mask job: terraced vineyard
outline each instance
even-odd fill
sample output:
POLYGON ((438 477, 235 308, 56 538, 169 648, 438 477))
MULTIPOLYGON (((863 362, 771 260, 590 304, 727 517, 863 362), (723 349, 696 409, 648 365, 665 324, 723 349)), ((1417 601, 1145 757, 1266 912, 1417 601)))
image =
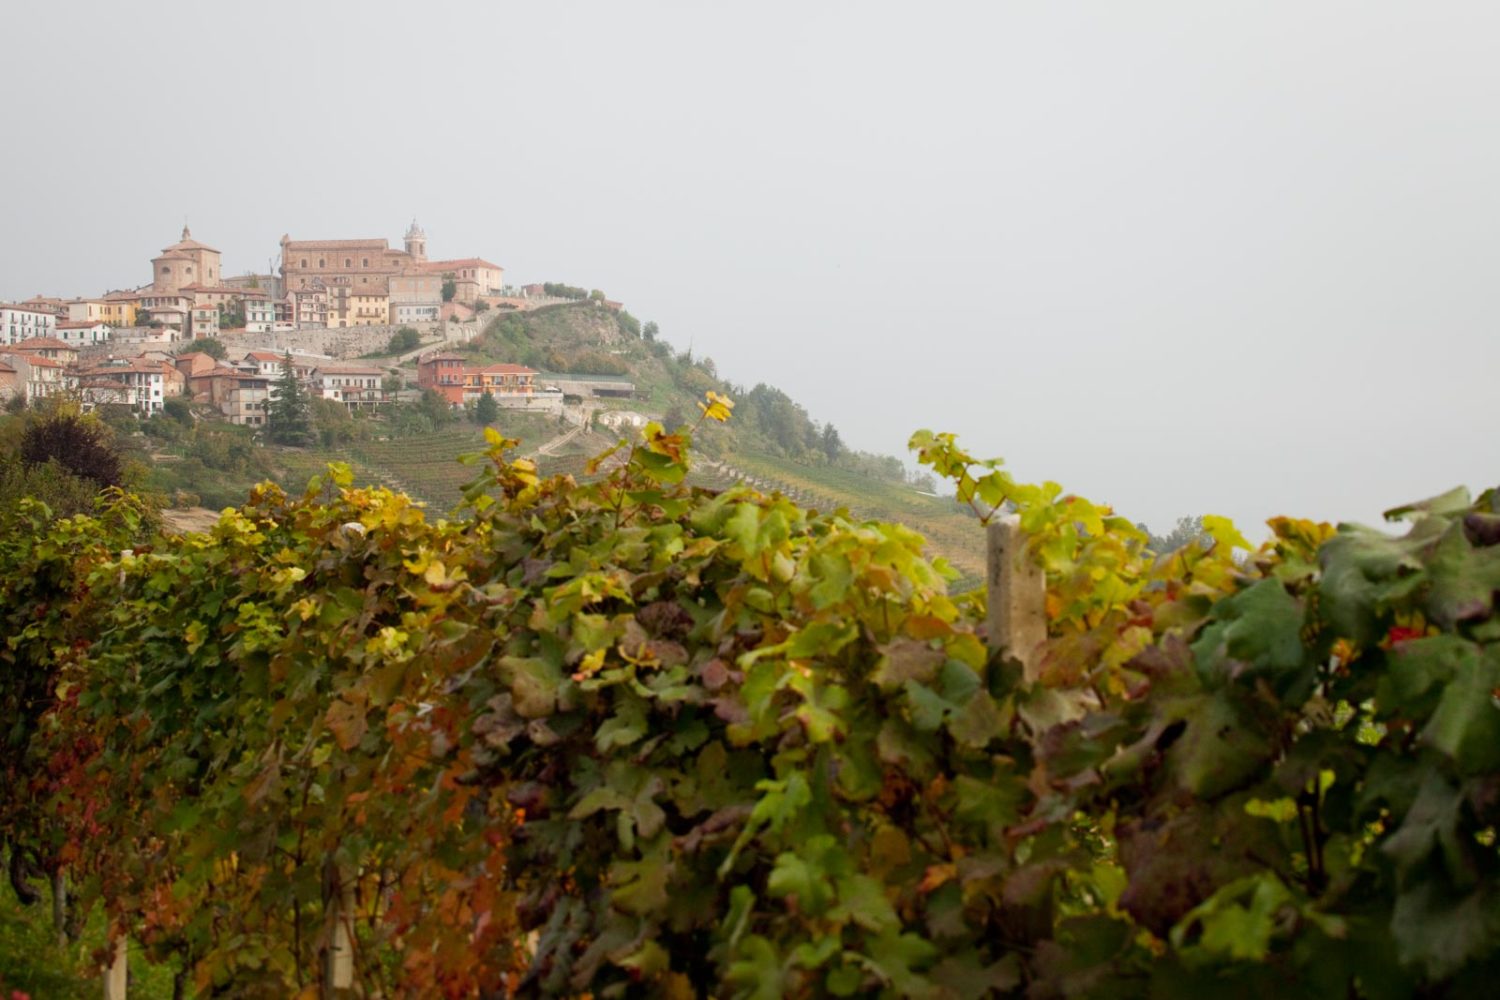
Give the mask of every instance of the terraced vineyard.
MULTIPOLYGON (((979 585, 984 573, 984 545, 982 529, 948 498, 930 497, 904 485, 829 466, 799 464, 778 456, 743 449, 727 456, 727 468, 701 457, 695 463, 688 482, 705 488, 724 489, 737 481, 730 469, 737 470, 767 489, 779 490, 802 504, 828 510, 845 507, 855 518, 901 522, 924 534, 933 552, 946 558, 960 572, 959 589, 979 585)), ((299 492, 311 476, 321 474, 329 461, 344 461, 351 466, 357 483, 385 485, 427 503, 434 512, 446 513, 460 502, 463 486, 474 478, 475 467, 458 462, 459 456, 485 450, 482 429, 465 424, 427 436, 360 442, 337 449, 289 450, 279 453, 280 481, 289 491, 299 492)), ((614 435, 587 434, 569 445, 567 453, 538 459, 543 474, 568 474, 583 482, 594 477, 585 472, 588 459, 614 442, 614 435)), ((504 420, 504 433, 520 438, 522 452, 530 452, 557 433, 556 421, 533 414, 504 420)))
MULTIPOLYGON (((357 442, 331 449, 284 450, 278 453, 277 463, 284 470, 279 480, 288 491, 299 492, 311 476, 321 474, 329 461, 349 463, 358 485, 382 485, 427 503, 435 512, 446 513, 460 502, 463 485, 475 478, 476 467, 459 462, 460 456, 486 450, 482 428, 467 423, 430 435, 357 442)), ((554 420, 536 415, 523 415, 504 419, 501 430, 508 435, 520 439, 522 452, 531 449, 556 431, 554 420)))
POLYGON ((956 586, 959 590, 980 585, 986 567, 983 529, 950 498, 925 495, 906 485, 871 477, 835 467, 804 465, 766 454, 742 451, 729 455, 729 464, 804 504, 823 509, 846 507, 856 518, 900 522, 923 534, 933 552, 946 558, 962 575, 956 586))

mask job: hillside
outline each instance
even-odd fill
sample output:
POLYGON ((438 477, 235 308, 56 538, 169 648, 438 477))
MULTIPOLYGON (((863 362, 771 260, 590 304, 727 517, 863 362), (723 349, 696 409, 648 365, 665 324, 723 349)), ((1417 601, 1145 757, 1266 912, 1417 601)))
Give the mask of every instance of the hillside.
MULTIPOLYGON (((698 429, 692 483, 718 489, 743 479, 821 510, 847 509, 855 520, 893 520, 914 528, 959 572, 961 588, 979 584, 984 568, 982 534, 971 516, 948 499, 933 496, 930 484, 910 480, 900 459, 848 451, 834 428, 813 421, 803 406, 770 385, 747 387, 721 375, 711 359, 676 350, 650 325, 586 301, 493 315, 478 338, 455 349, 479 363, 512 362, 538 368, 546 381, 565 374, 630 380, 635 398, 587 398, 570 407, 564 417, 502 410, 496 425, 547 473, 567 473, 583 479, 587 459, 631 435, 630 424, 652 419, 674 427, 698 422, 698 403, 707 391, 723 392, 736 402, 732 420, 698 429), (624 421, 617 430, 607 426, 613 412, 624 421)), ((303 449, 263 445, 251 429, 214 421, 210 408, 197 407, 195 420, 182 406, 152 422, 116 421, 122 440, 145 472, 147 486, 172 506, 216 509, 241 503, 254 483, 269 479, 297 494, 332 461, 348 463, 357 483, 388 485, 443 513, 453 508, 476 470, 458 459, 484 450, 482 428, 428 399, 393 406, 378 419, 350 416, 335 404, 318 404, 314 414, 317 442, 303 449)), ((416 388, 416 358, 376 358, 416 388)))
MULTIPOLYGON (((727 394, 736 402, 734 417, 728 424, 701 427, 695 443, 702 458, 695 475, 706 485, 719 485, 741 475, 819 509, 847 508, 855 518, 899 521, 925 534, 933 551, 947 559, 962 574, 961 584, 978 584, 984 570, 983 537, 973 518, 949 499, 933 496, 930 484, 921 489, 908 479, 900 459, 863 455, 844 449, 835 429, 812 420, 803 406, 769 385, 746 387, 719 373, 712 359, 677 351, 649 323, 643 326, 627 313, 617 317, 586 302, 494 317, 481 338, 459 350, 483 362, 511 360, 550 372, 629 376, 637 390, 632 400, 597 399, 589 402, 597 411, 628 410, 671 426, 697 421, 697 403, 709 389, 727 394)), ((578 442, 576 452, 590 454, 614 442, 616 435, 608 432, 578 442)), ((543 471, 572 471, 583 462, 542 461, 543 471)))

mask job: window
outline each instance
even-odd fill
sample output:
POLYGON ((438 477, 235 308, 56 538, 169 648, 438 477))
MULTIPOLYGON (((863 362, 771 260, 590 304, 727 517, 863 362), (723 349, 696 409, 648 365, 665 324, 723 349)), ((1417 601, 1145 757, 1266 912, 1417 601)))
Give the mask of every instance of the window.
POLYGON ((369 258, 364 258, 363 261, 362 266, 366 268, 370 266, 369 258))
POLYGON ((304 257, 300 262, 300 267, 305 268, 308 266, 308 260, 304 257))
POLYGON ((346 269, 352 267, 352 260, 349 258, 344 258, 344 266, 346 269))
POLYGON ((318 268, 325 268, 325 259, 320 258, 318 262, 318 268))

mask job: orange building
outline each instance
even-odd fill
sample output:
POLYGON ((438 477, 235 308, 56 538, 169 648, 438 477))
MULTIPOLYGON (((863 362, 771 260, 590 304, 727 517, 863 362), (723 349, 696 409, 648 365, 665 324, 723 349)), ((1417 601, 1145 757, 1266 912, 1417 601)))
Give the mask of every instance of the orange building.
POLYGON ((487 393, 500 397, 530 396, 534 394, 537 371, 522 365, 500 363, 483 366, 468 366, 463 355, 440 353, 423 357, 418 363, 418 384, 422 389, 432 388, 452 405, 460 405, 487 393))

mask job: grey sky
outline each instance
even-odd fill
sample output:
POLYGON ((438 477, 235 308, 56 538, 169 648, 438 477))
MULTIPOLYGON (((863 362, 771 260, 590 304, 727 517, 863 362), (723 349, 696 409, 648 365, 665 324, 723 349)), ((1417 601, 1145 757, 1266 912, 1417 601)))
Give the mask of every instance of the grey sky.
POLYGON ((1500 59, 1500 7, 1490 3, 389 3, 29 4, 7 11, 0 297, 90 293, 149 281, 148 261, 190 218, 194 236, 223 250, 226 274, 264 267, 280 237, 398 237, 415 214, 435 256, 482 255, 506 266, 508 281, 561 280, 603 289, 739 383, 776 383, 860 448, 899 453, 913 428, 949 429, 1027 478, 1051 478, 1162 529, 1181 513, 1225 512, 1253 531, 1270 514, 1375 520, 1380 509, 1464 482, 1478 489, 1500 480, 1495 384, 1500 371, 1500 59))

